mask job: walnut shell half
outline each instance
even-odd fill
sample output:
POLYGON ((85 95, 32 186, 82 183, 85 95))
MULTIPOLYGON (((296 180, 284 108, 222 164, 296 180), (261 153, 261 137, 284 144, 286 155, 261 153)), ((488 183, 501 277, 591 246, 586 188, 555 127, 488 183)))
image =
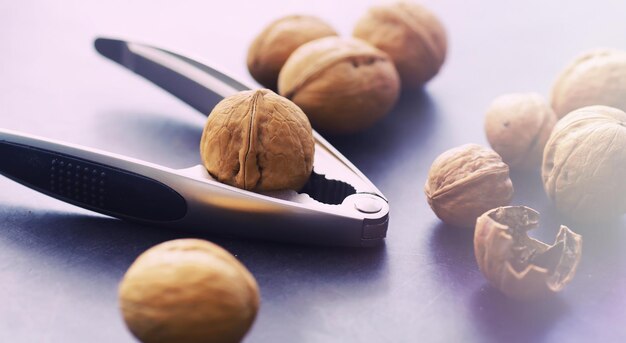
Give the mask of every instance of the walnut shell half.
POLYGON ((244 91, 228 97, 216 105, 207 120, 201 140, 200 149, 203 162, 209 173, 219 181, 243 189, 257 191, 266 191, 287 189, 300 190, 308 180, 313 166, 315 142, 310 124, 305 114, 295 104, 267 89, 244 91))
POLYGON ((539 213, 532 209, 524 206, 508 206, 493 209, 480 216, 477 220, 474 238, 474 249, 476 260, 481 271, 491 284, 510 297, 520 299, 540 298, 559 291, 574 277, 582 252, 582 237, 570 230, 565 226, 561 226, 554 243, 549 245, 528 236, 527 231, 536 228, 539 223, 539 213))
POLYGON ((438 217, 443 221, 451 225, 459 227, 474 227, 477 217, 486 211, 492 208, 509 204, 513 194, 513 186, 509 176, 509 168, 497 153, 490 149, 474 144, 468 144, 446 151, 437 157, 430 168, 424 191, 430 206, 438 217))
POLYGON ((618 109, 605 106, 588 106, 571 112, 557 123, 545 147, 542 171, 544 190, 560 212, 579 222, 587 223, 614 220, 626 212, 626 113, 618 109))

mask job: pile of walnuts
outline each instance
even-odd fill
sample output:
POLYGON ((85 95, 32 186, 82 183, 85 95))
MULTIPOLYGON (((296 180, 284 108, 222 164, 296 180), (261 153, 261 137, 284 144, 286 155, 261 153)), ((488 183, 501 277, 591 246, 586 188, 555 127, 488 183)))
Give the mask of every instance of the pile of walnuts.
POLYGON ((372 7, 356 24, 351 38, 339 37, 334 29, 319 18, 305 15, 286 16, 271 23, 255 38, 248 52, 247 65, 252 76, 260 83, 293 101, 306 113, 314 128, 324 133, 335 134, 350 134, 370 128, 391 110, 399 96, 400 88, 414 89, 422 86, 437 74, 444 62, 447 49, 447 39, 443 26, 434 14, 424 7, 411 2, 399 2, 372 7))
MULTIPOLYGON (((509 206, 514 192, 509 170, 540 171, 545 190, 559 211, 578 222, 594 222, 619 217, 626 211, 626 52, 606 49, 587 52, 566 67, 553 86, 550 105, 537 93, 517 93, 498 96, 487 109, 484 128, 491 149, 473 143, 445 151, 432 163, 424 189, 429 206, 442 221, 456 227, 474 227, 474 252, 480 270, 491 283, 509 297, 530 300, 558 292, 574 277, 582 252, 582 237, 562 225, 552 246, 529 237, 527 232, 539 226, 539 213, 525 206, 509 206)), ((256 37, 249 50, 247 62, 251 75, 267 89, 240 92, 223 100, 211 112, 203 133, 200 150, 203 163, 214 179, 245 190, 262 191, 303 188, 312 170, 315 143, 311 127, 327 133, 344 134, 369 129, 392 109, 402 88, 420 88, 438 73, 446 57, 447 41, 443 26, 429 10, 416 4, 403 2, 373 7, 356 24, 352 38, 340 38, 332 27, 315 17, 296 15, 275 20, 256 37)), ((259 307, 259 290, 253 275, 233 256, 218 246, 203 240, 183 239, 162 243, 141 254, 128 270, 119 287, 120 308, 131 332, 143 342, 240 342, 252 325, 259 307)))
POLYGON ((582 238, 563 225, 552 246, 528 237, 527 231, 538 226, 539 214, 530 208, 519 206, 509 206, 513 193, 513 186, 509 176, 509 168, 525 172, 541 172, 545 191, 559 212, 575 222, 586 224, 614 220, 626 213, 626 118, 626 52, 604 49, 587 52, 570 64, 558 77, 553 87, 550 105, 541 95, 534 93, 516 93, 502 95, 493 100, 486 113, 484 126, 487 139, 493 149, 471 144, 451 149, 441 154, 432 164, 424 190, 430 207, 441 220, 452 226, 461 227, 475 227, 474 248, 478 264, 485 277, 497 288, 510 297, 526 299, 539 297, 559 291, 573 278, 582 250, 582 238))
POLYGON ((205 126, 201 142, 201 155, 203 163, 210 175, 218 181, 243 189, 261 192, 289 189, 298 191, 305 185, 312 171, 314 152, 313 128, 329 134, 350 134, 370 128, 393 108, 399 96, 401 87, 416 88, 423 85, 437 74, 445 59, 447 44, 445 31, 438 19, 427 9, 417 4, 400 2, 371 8, 356 24, 352 38, 340 38, 334 29, 319 18, 305 15, 290 15, 273 21, 254 39, 248 51, 247 66, 252 76, 267 89, 239 93, 225 99, 213 109, 205 126))

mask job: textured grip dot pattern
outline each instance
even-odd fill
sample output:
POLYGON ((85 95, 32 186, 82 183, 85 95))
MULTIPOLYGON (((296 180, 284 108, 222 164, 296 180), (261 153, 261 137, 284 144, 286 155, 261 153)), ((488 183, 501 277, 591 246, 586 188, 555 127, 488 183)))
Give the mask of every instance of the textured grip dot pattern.
POLYGON ((89 205, 103 207, 105 204, 105 192, 107 173, 101 169, 87 166, 87 165, 58 158, 54 158, 51 162, 50 167, 50 178, 49 186, 51 191, 70 199, 85 203, 89 205))
POLYGON ((16 181, 41 192, 72 204, 109 215, 128 219, 146 221, 171 221, 180 219, 187 213, 187 207, 185 199, 170 187, 152 178, 95 161, 44 149, 0 140, 0 173, 16 181))

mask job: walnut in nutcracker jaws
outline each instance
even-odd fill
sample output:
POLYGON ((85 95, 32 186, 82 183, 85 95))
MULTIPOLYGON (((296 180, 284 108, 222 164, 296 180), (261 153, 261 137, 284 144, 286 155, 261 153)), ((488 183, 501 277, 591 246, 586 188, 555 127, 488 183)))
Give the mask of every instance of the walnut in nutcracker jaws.
POLYGON ((554 243, 549 245, 528 236, 527 231, 536 228, 539 223, 539 213, 530 208, 522 206, 507 206, 493 209, 483 214, 477 219, 474 239, 474 252, 480 270, 490 283, 509 297, 524 300, 541 298, 559 291, 574 277, 582 252, 582 237, 570 230, 565 226, 561 226, 554 243))
POLYGON ((300 190, 308 180, 313 166, 315 144, 310 124, 305 114, 295 104, 267 89, 249 91, 243 91, 226 98, 216 105, 207 120, 201 140, 200 149, 203 162, 209 173, 219 181, 243 189, 257 191, 267 191, 287 189, 300 190))
POLYGON ((513 186, 509 176, 509 168, 497 153, 490 149, 474 144, 468 144, 448 150, 437 157, 430 168, 424 190, 430 207, 441 220, 448 224, 459 227, 474 227, 477 217, 489 209, 510 204, 513 193, 513 186))
POLYGON ((308 116, 314 128, 325 133, 336 134, 354 133, 368 128, 388 113, 394 105, 399 95, 400 83, 398 74, 392 62, 387 54, 361 40, 335 37, 325 37, 302 45, 290 56, 280 73, 278 83, 279 93, 295 102, 308 116))
POLYGON ((574 220, 583 223, 593 223, 611 221, 616 219, 626 212, 626 112, 607 106, 590 106, 578 109, 568 114, 557 123, 545 147, 542 171, 544 189, 559 211, 574 220))
POLYGON ((353 35, 370 43, 388 54, 392 59, 397 68, 401 78, 403 88, 415 88, 423 85, 438 73, 445 60, 447 48, 447 40, 445 30, 443 26, 436 16, 423 6, 409 2, 399 2, 373 7, 359 20, 355 27, 353 35))
POLYGON ((577 108, 594 105, 604 105, 614 107, 626 111, 626 51, 611 49, 599 49, 589 51, 581 55, 566 67, 557 78, 552 90, 552 105, 559 119, 577 108))
POLYGON ((508 164, 511 169, 532 170, 540 170, 543 154, 543 150, 557 119, 554 112, 541 95, 534 93, 513 93, 497 97, 488 108, 485 118, 485 130, 487 138, 491 146, 502 158, 504 162, 508 164))
POLYGON ((254 79, 264 86, 273 90, 277 90, 277 84, 279 72, 288 58, 294 50, 303 44, 316 39, 328 36, 336 36, 337 34, 335 30, 322 20, 316 17, 305 15, 289 15, 276 20, 268 25, 253 41, 248 51, 247 64, 249 70, 254 79))
POLYGON ((139 256, 125 274, 119 288, 120 307, 126 323, 131 332, 144 343, 159 343, 172 342, 191 343, 200 342, 233 343, 240 342, 253 323, 259 307, 259 293, 256 281, 246 268, 232 255, 220 247, 207 241, 196 239, 179 239, 159 244, 151 248, 139 256))

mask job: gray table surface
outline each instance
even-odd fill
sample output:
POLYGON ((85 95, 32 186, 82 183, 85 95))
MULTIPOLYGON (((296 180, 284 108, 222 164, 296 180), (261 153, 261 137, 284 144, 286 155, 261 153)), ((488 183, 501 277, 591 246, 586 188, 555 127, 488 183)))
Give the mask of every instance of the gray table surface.
MULTIPOLYGON (((471 230, 453 229, 442 224, 428 208, 422 189, 430 163, 439 153, 453 146, 471 142, 487 144, 482 130, 484 110, 495 95, 515 91, 537 91, 547 95, 553 80, 564 64, 585 49, 604 46, 626 49, 626 3, 622 1, 477 1, 429 0, 423 2, 440 16, 449 33, 450 51, 443 71, 422 91, 404 93, 396 109, 371 131, 349 137, 330 137, 330 141, 351 160, 390 198, 391 218, 386 244, 376 249, 335 249, 213 238, 243 261, 258 280, 262 294, 262 308, 246 342, 525 342, 624 341, 626 337, 626 243, 625 222, 595 227, 571 227, 585 235, 584 255, 576 278, 561 295, 542 303, 520 304, 507 300, 485 282, 473 258, 471 230)), ((300 12, 319 15, 347 36, 356 20, 373 1, 218 1, 72 1, 56 2, 0 0, 0 126, 119 153, 174 167, 185 167, 198 163, 198 144, 204 118, 174 98, 97 55, 91 44, 96 35, 118 36, 166 47, 222 67, 243 80, 251 81, 244 64, 248 44, 266 23, 281 15, 300 12)), ((89 212, 46 197, 0 176, 0 342, 133 342, 117 309, 117 285, 128 266, 140 252, 160 242, 193 234, 136 225, 89 212)), ((513 203, 530 205, 543 213, 544 226, 536 236, 551 239, 561 221, 543 193, 538 174, 512 174, 516 192, 513 203)))

